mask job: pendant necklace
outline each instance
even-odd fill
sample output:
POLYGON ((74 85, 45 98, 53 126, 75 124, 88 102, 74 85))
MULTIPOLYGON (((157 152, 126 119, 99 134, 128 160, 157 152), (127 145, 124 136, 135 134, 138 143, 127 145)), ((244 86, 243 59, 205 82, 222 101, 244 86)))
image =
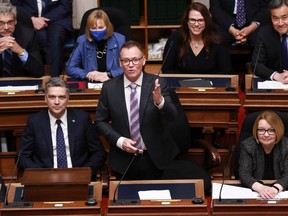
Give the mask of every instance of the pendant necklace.
POLYGON ((96 55, 98 59, 104 58, 103 57, 106 53, 106 44, 104 48, 102 51, 98 50, 98 47, 96 47, 96 54, 98 55, 96 55))

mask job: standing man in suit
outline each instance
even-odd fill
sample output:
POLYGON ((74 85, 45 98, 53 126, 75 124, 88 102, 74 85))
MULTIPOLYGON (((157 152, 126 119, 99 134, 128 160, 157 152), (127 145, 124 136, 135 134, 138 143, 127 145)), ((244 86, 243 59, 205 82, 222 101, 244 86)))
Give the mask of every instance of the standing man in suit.
POLYGON ((17 20, 17 14, 16 7, 8 3, 0 3, 0 69, 0 77, 8 77, 23 76, 40 77, 44 75, 43 70, 43 66, 42 61, 40 57, 40 51, 35 38, 35 34, 34 30, 27 25, 17 20))
POLYGON ((219 31, 224 37, 227 41, 229 45, 246 44, 250 45, 253 49, 257 36, 256 31, 259 26, 265 24, 268 20, 268 5, 271 0, 210 0, 210 10, 212 17, 219 28, 219 31), (237 17, 241 12, 238 11, 242 11, 243 14, 242 19, 237 17), (238 5, 242 2, 244 5, 240 6, 238 5))
POLYGON ((39 42, 41 48, 44 54, 46 64, 51 65, 51 76, 59 76, 62 72, 64 68, 64 45, 66 40, 73 31, 72 22, 72 0, 11 0, 12 4, 16 5, 17 9, 25 14, 31 18, 34 28, 37 32, 37 38, 39 42))
POLYGON ((169 93, 169 86, 167 81, 163 78, 144 72, 143 70, 146 60, 141 47, 137 42, 129 41, 124 43, 120 51, 120 64, 124 71, 124 74, 113 78, 104 83, 96 110, 96 127, 107 139, 110 144, 109 159, 109 163, 117 178, 121 177, 137 150, 141 153, 133 161, 125 176, 125 179, 161 179, 162 171, 163 167, 177 156, 179 152, 179 148, 167 130, 164 130, 164 126, 175 119, 178 113, 169 93), (140 112, 133 112, 136 110, 140 112))
POLYGON ((288 10, 288 0, 272 0, 269 6, 270 8, 271 18, 272 24, 269 24, 260 29, 257 42, 255 49, 253 53, 253 65, 256 66, 255 74, 260 77, 264 79, 273 80, 288 84, 288 55, 287 57, 288 49, 288 10), (256 64, 257 58, 259 52, 258 62, 256 64))
POLYGON ((96 172, 103 166, 106 159, 106 152, 99 138, 94 125, 92 123, 88 113, 81 110, 67 108, 69 97, 69 90, 66 83, 61 79, 56 77, 51 79, 46 83, 45 94, 45 101, 49 109, 45 109, 29 117, 28 121, 21 139, 19 150, 19 158, 20 158, 18 167, 23 170, 26 168, 54 168, 65 167, 69 168, 76 167, 90 167, 92 171, 92 180, 96 180, 96 172), (62 136, 63 151, 59 150, 61 143, 61 138, 62 136), (62 130, 62 135, 57 132, 62 130))

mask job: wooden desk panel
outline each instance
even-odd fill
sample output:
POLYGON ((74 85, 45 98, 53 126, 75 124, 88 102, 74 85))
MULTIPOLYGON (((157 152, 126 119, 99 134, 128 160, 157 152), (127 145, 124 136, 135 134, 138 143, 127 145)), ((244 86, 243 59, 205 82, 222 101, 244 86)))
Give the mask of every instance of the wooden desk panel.
MULTIPOLYGON (((225 146, 228 146, 236 143, 236 137, 238 130, 238 122, 237 117, 240 106, 238 91, 233 92, 229 92, 222 88, 207 89, 204 91, 198 91, 197 89, 180 87, 175 90, 187 115, 190 127, 201 127, 204 134, 204 138, 212 143, 212 137, 215 128, 221 128, 225 130, 226 140, 225 146)), ((32 114, 47 107, 45 103, 43 94, 37 94, 33 91, 24 91, 22 92, 17 92, 13 95, 1 92, 0 93, 0 131, 12 130, 16 139, 16 144, 18 144, 28 117, 32 114)), ((71 93, 68 106, 70 107, 82 109, 90 113, 92 119, 95 119, 95 111, 98 101, 100 90, 86 89, 82 92, 71 93)), ((9 179, 11 174, 6 177, 7 173, 2 173, 4 177, 9 179)))

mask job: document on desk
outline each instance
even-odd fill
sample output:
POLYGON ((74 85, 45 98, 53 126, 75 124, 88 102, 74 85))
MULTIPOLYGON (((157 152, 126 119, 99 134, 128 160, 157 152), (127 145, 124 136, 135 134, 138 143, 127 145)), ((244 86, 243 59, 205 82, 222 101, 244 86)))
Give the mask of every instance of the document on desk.
POLYGON ((98 83, 88 82, 88 86, 87 84, 88 89, 101 89, 103 85, 103 83, 98 83))
MULTIPOLYGON (((259 199, 259 196, 257 192, 253 191, 249 188, 238 186, 224 184, 222 189, 221 198, 224 199, 259 199)), ((219 199, 219 196, 221 185, 220 183, 213 183, 212 188, 212 199, 219 199)), ((278 199, 287 199, 288 197, 288 191, 284 191, 279 193, 278 193, 275 198, 278 199)))
POLYGON ((149 190, 145 191, 139 191, 138 193, 140 200, 169 200, 173 199, 171 197, 170 190, 149 190))
POLYGON ((288 85, 277 81, 271 81, 267 80, 265 81, 256 83, 258 84, 258 89, 283 89, 288 90, 288 85))
POLYGON ((31 86, 4 86, 0 87, 0 91, 5 91, 3 92, 10 91, 17 91, 32 90, 36 90, 40 87, 38 85, 35 85, 31 86))

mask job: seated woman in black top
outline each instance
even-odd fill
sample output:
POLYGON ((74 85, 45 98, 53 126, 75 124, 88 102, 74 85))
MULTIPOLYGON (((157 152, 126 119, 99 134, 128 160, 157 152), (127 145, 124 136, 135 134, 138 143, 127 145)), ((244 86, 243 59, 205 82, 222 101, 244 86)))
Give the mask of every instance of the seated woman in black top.
POLYGON ((210 14, 206 6, 198 2, 194 2, 188 7, 182 19, 182 23, 180 29, 172 34, 165 45, 163 57, 167 59, 163 62, 162 73, 203 74, 227 74, 231 73, 231 60, 229 50, 224 43, 222 45, 222 40, 214 28, 210 14))
POLYGON ((243 184, 258 192, 260 197, 265 198, 274 198, 281 191, 285 190, 288 185, 288 139, 284 135, 284 126, 280 117, 274 111, 263 111, 256 119, 253 128, 253 136, 246 139, 240 145, 239 170, 239 178, 243 184), (272 186, 267 186, 262 184, 261 180, 275 180, 272 186))

